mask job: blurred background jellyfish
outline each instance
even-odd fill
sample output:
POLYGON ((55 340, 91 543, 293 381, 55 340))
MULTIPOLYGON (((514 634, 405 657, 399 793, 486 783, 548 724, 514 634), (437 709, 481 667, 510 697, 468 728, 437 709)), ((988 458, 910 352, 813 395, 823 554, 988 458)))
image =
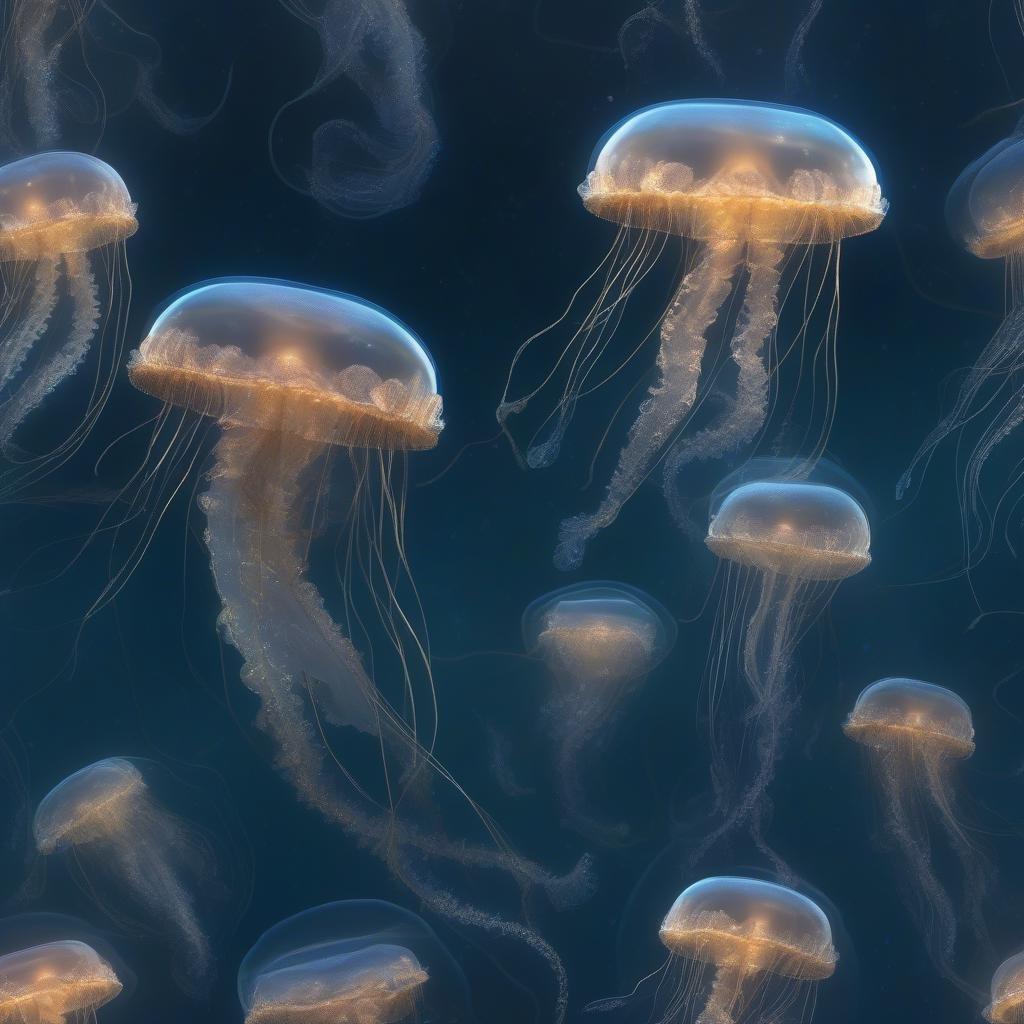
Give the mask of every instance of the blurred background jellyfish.
POLYGON ((981 499, 981 475, 998 446, 1024 422, 1024 310, 1021 269, 1024 250, 1024 120, 1010 136, 995 145, 967 167, 954 182, 946 201, 946 218, 950 231, 965 249, 979 258, 1003 260, 1005 270, 1008 314, 962 380, 952 408, 929 433, 897 485, 897 499, 903 499, 918 472, 923 475, 942 442, 955 435, 959 438, 955 448, 955 477, 961 513, 965 564, 970 567, 985 551, 991 513, 993 523, 1005 501, 1023 477, 1017 465, 994 508, 981 499), (973 426, 977 433, 971 444, 962 435, 973 426))
POLYGON ((65 940, 47 943, 0 956, 0 1023, 9 1024, 61 1024, 95 1020, 96 1011, 119 995, 123 986, 111 965, 92 947, 80 941, 65 940))
POLYGON ((410 19, 405 0, 316 0, 312 3, 280 0, 284 8, 318 34, 322 51, 321 63, 311 84, 277 111, 268 131, 268 147, 272 168, 283 183, 339 215, 357 219, 374 218, 409 205, 416 200, 430 172, 439 147, 438 132, 425 95, 423 39, 410 19), (287 167, 276 154, 291 110, 312 104, 336 90, 342 101, 353 93, 359 98, 361 114, 324 121, 313 131, 308 167, 287 167))
POLYGON ((602 761, 612 720, 621 712, 623 702, 674 647, 677 625, 667 610, 647 594, 625 584, 595 580, 562 588, 535 600, 523 614, 522 631, 527 651, 543 660, 557 685, 548 707, 549 723, 558 743, 555 765, 555 780, 566 820, 586 837, 608 843, 624 841, 626 826, 605 821, 592 805, 588 782, 602 761))
MULTIPOLYGON (((419 607, 405 548, 406 452, 432 449, 443 426, 435 367, 420 340, 385 310, 351 296, 279 281, 239 278, 202 283, 182 293, 162 311, 129 363, 133 385, 165 402, 150 443, 153 465, 138 472, 144 481, 177 465, 172 497, 199 456, 194 441, 212 416, 221 429, 201 506, 206 516, 205 540, 222 609, 218 622, 225 639, 243 658, 242 679, 259 699, 258 726, 272 742, 276 766, 305 803, 383 859, 399 878, 438 912, 468 925, 509 935, 529 944, 555 973, 563 1011, 568 983, 556 953, 530 929, 466 906, 426 873, 424 859, 506 871, 523 887, 541 886, 559 906, 579 900, 589 891, 587 860, 563 877, 514 855, 497 829, 433 755, 439 721, 424 627, 400 602, 404 582, 412 594, 411 610, 419 607), (328 519, 331 490, 341 495, 344 613, 347 632, 331 616, 308 574, 311 543, 328 519), (486 830, 485 846, 442 835, 429 793, 435 776, 452 785, 486 830), (400 686, 384 692, 373 681, 349 634, 376 616, 381 630, 362 633, 375 677, 387 679, 390 667, 400 686), (381 778, 357 780, 352 755, 362 736, 381 760, 381 778), (345 730, 346 756, 334 753, 327 730, 345 730), (362 575, 370 603, 354 601, 354 583, 362 575), (391 662, 372 650, 381 631, 391 662), (350 473, 345 477, 334 456, 344 453, 350 473)), ((122 585, 130 564, 109 583, 104 601, 122 585)), ((159 524, 158 514, 147 528, 149 537, 159 524)))
POLYGON ((384 901, 354 900, 325 904, 305 911, 276 924, 261 937, 244 958, 238 972, 238 993, 247 1024, 303 1024, 323 1021, 354 1022, 361 1024, 400 1024, 405 1021, 442 1021, 452 1024, 471 1020, 465 983, 459 967, 428 925, 414 914, 384 901))
POLYGON ((731 485, 734 478, 726 478, 718 499, 713 499, 706 543, 726 568, 707 666, 712 755, 712 776, 721 823, 698 845, 692 860, 695 865, 714 844, 738 827, 747 826, 756 844, 784 877, 789 877, 786 865, 764 840, 763 829, 769 811, 768 790, 786 741, 798 699, 792 679, 794 654, 802 634, 828 604, 839 582, 863 570, 870 562, 870 528, 864 509, 848 492, 824 483, 787 478, 783 460, 775 477, 731 485), (749 696, 744 709, 734 714, 743 724, 743 737, 736 749, 725 742, 721 719, 724 686, 733 674, 743 679, 749 696))
POLYGON ((510 397, 512 378, 527 349, 543 332, 526 341, 515 355, 496 418, 508 434, 508 417, 522 413, 531 401, 561 384, 561 393, 531 441, 525 462, 532 467, 546 466, 556 458, 579 401, 606 381, 603 357, 609 348, 615 368, 633 358, 613 346, 626 304, 674 236, 698 243, 660 321, 656 376, 638 410, 598 510, 563 521, 555 556, 556 567, 568 570, 581 564, 587 542, 611 523, 668 450, 673 481, 686 461, 722 457, 752 443, 766 425, 771 389, 786 354, 806 348, 811 315, 821 298, 828 305, 819 358, 827 373, 820 436, 813 447, 820 454, 834 414, 839 248, 842 238, 874 230, 886 213, 874 165, 860 144, 840 126, 812 112, 762 103, 696 100, 665 103, 638 111, 616 126, 599 142, 580 192, 587 211, 620 225, 611 249, 592 276, 601 279, 598 296, 542 383, 519 398, 510 397), (686 429, 703 392, 700 384, 706 349, 715 325, 734 362, 735 386, 723 412, 696 432, 686 429), (780 296, 793 286, 783 278, 787 269, 809 277, 797 290, 806 296, 796 336, 781 342, 776 337, 780 296), (825 266, 815 284, 810 247, 826 247, 825 266))
MULTIPOLYGON (((808 1009, 814 1007, 813 985, 834 975, 838 958, 828 917, 813 900, 783 885, 752 878, 724 876, 706 878, 689 886, 678 896, 662 922, 659 936, 670 957, 664 967, 638 984, 652 983, 657 986, 651 1019, 673 1024, 739 1024, 757 1021, 809 1020, 808 1009)), ((594 1005, 592 1009, 612 1009, 628 1000, 613 998, 594 1005)))
POLYGON ((911 678, 886 678, 869 685, 859 696, 843 727, 845 735, 866 748, 879 790, 885 832, 907 870, 904 888, 910 911, 936 967, 950 980, 963 985, 953 966, 961 918, 979 943, 988 944, 983 906, 991 875, 985 859, 954 814, 953 765, 971 756, 975 748, 971 711, 965 702, 949 689, 911 678), (941 861, 932 841, 937 834, 960 867, 960 898, 958 906, 939 874, 941 861))
POLYGON ((1024 1019, 1024 952, 1011 956, 1001 964, 991 978, 990 1000, 982 1014, 990 1024, 1017 1024, 1024 1019))
POLYGON ((84 767, 59 783, 39 804, 32 824, 37 848, 42 855, 67 852, 84 888, 114 920, 129 917, 162 934, 171 933, 170 944, 181 953, 177 973, 183 987, 200 994, 211 981, 212 959, 209 938, 199 914, 211 912, 210 901, 202 898, 203 889, 218 870, 210 847, 194 825, 176 816, 154 799, 142 770, 145 764, 116 756, 84 767))
POLYGON ((29 485, 71 457, 85 439, 109 396, 123 350, 130 283, 124 241, 137 231, 136 208, 122 179, 113 168, 92 156, 70 152, 48 152, 0 166, 0 267, 4 288, 0 343, 0 382, 4 395, 0 407, 0 450, 14 464, 0 475, 0 492, 10 494, 15 487, 29 485), (42 454, 32 457, 18 454, 12 438, 27 418, 67 378, 84 365, 92 343, 96 342, 95 368, 85 386, 89 397, 79 423, 42 454))

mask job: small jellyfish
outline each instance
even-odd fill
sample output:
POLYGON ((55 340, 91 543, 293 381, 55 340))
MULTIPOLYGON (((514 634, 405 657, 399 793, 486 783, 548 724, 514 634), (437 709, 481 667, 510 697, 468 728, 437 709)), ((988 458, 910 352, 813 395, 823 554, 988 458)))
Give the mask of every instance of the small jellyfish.
POLYGON ((942 442, 956 434, 954 472, 961 515, 965 563, 970 568, 985 552, 990 530, 1019 478, 1017 468, 997 502, 985 502, 981 495, 981 479, 987 463, 1001 443, 1024 422, 1024 392, 1020 372, 1024 364, 1024 308, 1020 270, 1024 253, 1024 119, 1011 134, 974 161, 958 177, 948 193, 945 210, 948 228, 964 248, 978 258, 1003 260, 1008 287, 1006 296, 1009 312, 961 383, 952 407, 927 436, 897 485, 897 499, 902 499, 913 484, 916 473, 923 475, 942 442), (963 435, 971 429, 977 432, 970 440, 963 435))
POLYGON ((846 735, 866 748, 881 795, 881 808, 886 833, 904 864, 906 879, 903 889, 915 922, 938 969, 952 981, 963 985, 953 967, 960 920, 965 921, 977 941, 987 945, 987 931, 982 913, 991 869, 954 814, 953 765, 971 756, 975 748, 971 711, 965 702, 949 689, 911 678, 885 678, 869 686, 860 694, 842 729, 846 735), (960 868, 960 909, 940 875, 942 859, 937 860, 932 837, 942 840, 960 868))
POLYGON ((405 0, 320 0, 313 4, 291 0, 281 0, 282 6, 318 34, 322 50, 321 63, 311 84, 279 109, 268 130, 268 146, 272 168, 283 183, 339 215, 356 219, 374 218, 410 205, 418 198, 439 149, 438 131, 425 96, 423 39, 411 21, 405 0), (336 89, 343 102, 351 94, 360 100, 354 116, 333 118, 319 125, 312 134, 309 168, 285 168, 276 154, 285 116, 300 105, 312 106, 336 89))
POLYGON ((992 977, 990 991, 990 1000, 982 1014, 990 1024, 1020 1024, 1024 1019, 1024 951, 1010 957, 1001 964, 992 977))
POLYGON ((92 947, 81 941, 66 940, 50 942, 0 956, 0 1023, 7 1024, 82 1024, 95 1020, 96 1011, 119 995, 123 985, 111 965, 92 947))
POLYGON ((831 485, 781 477, 750 481, 728 489, 717 508, 713 504, 706 544, 726 565, 723 596, 709 658, 713 780, 723 820, 696 849, 692 862, 696 864, 712 845, 741 825, 746 825, 761 851, 771 858, 776 869, 785 876, 789 870, 763 839, 768 789, 783 749, 797 700, 791 677, 796 647, 807 626, 827 604, 840 581, 863 570, 870 562, 870 529, 864 509, 849 493, 831 485), (753 767, 748 773, 729 755, 717 733, 715 717, 721 703, 724 680, 734 673, 744 680, 750 700, 742 718, 746 730, 742 749, 749 749, 753 767))
MULTIPOLYGON (((758 879, 724 876, 706 878, 688 887, 678 896, 660 926, 659 937, 669 953, 668 965, 650 977, 657 985, 655 1010, 650 1018, 668 1024, 737 1024, 747 1021, 784 1021, 796 1005, 805 1007, 794 1017, 807 1023, 809 1007, 814 1008, 814 995, 807 988, 834 975, 838 959, 828 918, 816 902, 788 887, 758 879)), ((605 1000, 593 1009, 613 1008, 627 1000, 605 1000)))
POLYGON ((614 127, 599 143, 580 191, 586 210, 620 226, 611 249, 593 276, 604 274, 598 297, 542 384, 518 398, 510 397, 512 375, 537 335, 522 344, 514 359, 496 418, 511 439, 507 420, 560 380, 563 391, 533 437, 525 462, 533 468, 552 463, 579 403, 633 357, 613 347, 628 301, 674 237, 696 241, 698 248, 662 315, 656 376, 640 406, 598 510, 563 521, 555 554, 556 567, 568 570, 580 565, 587 543, 613 520, 666 453, 665 482, 670 488, 687 462, 725 456, 753 442, 766 426, 773 383, 789 353, 807 347, 814 308, 822 297, 828 307, 816 366, 827 368, 820 435, 812 448, 820 455, 834 414, 839 245, 843 238, 871 231, 881 222, 886 208, 872 161, 854 137, 832 121, 804 110, 752 102, 697 100, 665 103, 641 110, 614 127), (737 371, 735 388, 722 413, 695 432, 686 432, 690 418, 710 386, 699 387, 711 330, 718 324, 737 371), (795 338, 777 339, 779 295, 793 291, 806 296, 795 338), (810 274, 814 260, 808 248, 827 248, 823 278, 795 284, 786 274, 810 274), (827 284, 828 268, 834 267, 836 281, 827 284), (602 357, 609 348, 614 370, 602 357))
POLYGON ((137 231, 136 208, 122 179, 113 168, 92 156, 70 152, 47 152, 0 166, 0 271, 5 289, 0 339, 0 385, 6 394, 0 406, 0 450, 16 464, 0 476, 0 491, 7 493, 33 482, 71 457, 83 442, 108 398, 121 360, 127 311, 128 272, 124 242, 137 231), (47 396, 82 365, 94 340, 98 340, 95 372, 88 383, 89 395, 85 411, 75 427, 47 453, 34 457, 17 457, 12 443, 15 432, 47 396))
POLYGON ((599 764, 609 724, 633 690, 670 653, 677 635, 676 623, 665 608, 648 595, 622 583, 597 581, 577 584, 554 591, 534 601, 524 612, 522 627, 526 650, 543 660, 558 685, 548 707, 548 718, 559 743, 554 770, 562 807, 568 822, 586 837, 607 843, 623 841, 626 826, 605 822, 593 808, 586 781, 599 764))
POLYGON ((123 917, 122 904, 133 917, 144 916, 147 927, 172 934, 171 945, 181 953, 178 973, 184 987, 202 992, 210 980, 212 960, 209 938, 200 921, 200 913, 210 908, 200 904, 200 888, 215 869, 210 851, 197 829, 156 802, 137 762, 116 756, 84 767, 62 781, 44 797, 37 808, 32 828, 37 848, 43 856, 67 851, 85 889, 115 919, 123 917), (104 894, 117 892, 116 898, 104 894))
POLYGON ((415 915, 383 901, 355 900, 324 904, 288 918, 267 931, 244 957, 238 972, 238 993, 247 1024, 301 1024, 328 1021, 349 1024, 398 1024, 411 1020, 444 1021, 448 1024, 471 1020, 464 981, 458 966, 427 924, 415 915))

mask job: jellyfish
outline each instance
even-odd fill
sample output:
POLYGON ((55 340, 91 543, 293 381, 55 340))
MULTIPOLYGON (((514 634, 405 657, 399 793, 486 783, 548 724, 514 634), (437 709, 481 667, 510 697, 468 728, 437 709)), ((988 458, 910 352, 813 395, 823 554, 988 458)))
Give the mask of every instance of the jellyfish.
MULTIPOLYGON (((981 479, 987 463, 1001 443, 1017 429, 1024 418, 1024 388, 1020 376, 1024 363, 1024 315, 1020 272, 1024 250, 1024 119, 1011 134, 969 165, 954 182, 946 199, 945 214, 950 231, 965 249, 981 259, 1003 259, 1007 277, 1007 315, 963 379, 952 407, 927 436, 897 485, 897 499, 902 499, 912 487, 916 473, 923 475, 944 440, 957 436, 955 473, 963 530, 964 557, 968 568, 984 548, 989 513, 981 496, 981 479), (969 444, 963 435, 969 428, 976 429, 976 438, 969 444)), ((1020 476, 1017 468, 994 509, 992 523, 1020 476)))
POLYGON ((1020 1024, 1024 1019, 1024 952, 1011 956, 1000 965, 992 977, 989 1002, 982 1014, 990 1024, 1020 1024))
POLYGON ((983 912, 991 869, 954 814, 953 765, 973 755, 975 747, 971 711, 965 702, 949 689, 911 678, 886 678, 870 685, 860 694, 842 729, 848 737, 866 748, 880 793, 885 832, 907 870, 903 891, 913 918, 923 937, 928 954, 944 977, 963 985, 953 966, 961 918, 978 942, 988 944, 983 912), (933 838, 939 838, 960 868, 960 906, 956 905, 948 884, 942 880, 933 838))
MULTIPOLYGON (((659 936, 670 957, 666 965, 643 982, 656 982, 656 1008, 650 1019, 676 1024, 738 1024, 747 1021, 785 1021, 798 1002, 813 1008, 815 998, 806 990, 834 974, 838 960, 828 917, 814 901, 789 887, 764 880, 742 877, 708 877, 689 886, 677 897, 661 924, 659 936)), ((612 1009, 628 1000, 610 999, 594 1005, 592 1009, 612 1009)), ((806 1012, 794 1016, 806 1022, 806 1012)))
POLYGON ((427 860, 509 873, 521 886, 543 888, 560 907, 584 898, 590 887, 589 860, 558 876, 516 854, 433 753, 438 720, 426 642, 398 598, 398 573, 409 572, 404 540, 405 496, 391 481, 405 479, 405 453, 432 449, 442 428, 436 370, 421 340, 386 311, 355 297, 280 281, 240 278, 206 282, 183 292, 160 313, 128 365, 133 385, 164 402, 150 446, 157 466, 195 464, 199 452, 187 453, 205 420, 215 419, 220 429, 206 493, 199 499, 206 518, 205 540, 221 605, 221 634, 242 657, 242 680, 260 701, 256 724, 272 742, 276 766, 305 804, 377 855, 434 910, 468 926, 489 929, 529 944, 558 977, 560 1011, 564 1010, 567 981, 558 956, 531 928, 480 912, 446 891, 424 867, 427 860), (401 692, 382 692, 371 678, 350 636, 331 616, 308 574, 309 547, 328 514, 330 493, 340 495, 347 532, 340 539, 347 622, 355 627, 376 613, 392 650, 401 692), (496 845, 447 840, 428 804, 430 780, 435 777, 450 784, 475 813, 496 845), (381 755, 382 780, 357 780, 353 763, 324 742, 328 731, 344 730, 346 746, 367 737, 381 755), (353 582, 363 574, 373 607, 352 605, 353 582), (427 662, 426 686, 418 686, 412 662, 427 662), (353 476, 342 474, 334 456, 345 453, 353 476))
MULTIPOLYGON (((208 847, 192 824, 176 816, 155 800, 138 763, 116 756, 96 762, 73 773, 51 790, 39 803, 32 826, 37 848, 45 856, 66 851, 80 875, 85 890, 99 900, 103 892, 118 890, 120 902, 145 916, 149 926, 171 934, 171 944, 179 953, 178 975, 186 988, 202 993, 209 981, 213 961, 209 938, 200 920, 199 887, 215 869, 208 847)), ((114 918, 120 916, 113 903, 100 905, 114 918)))
POLYGON ((8 494, 35 481, 70 458, 81 445, 102 410, 112 388, 123 349, 129 279, 124 242, 137 231, 136 208, 122 179, 113 168, 92 156, 70 152, 48 152, 0 166, 0 271, 3 277, 4 292, 0 347, 0 385, 6 394, 0 406, 0 449, 15 465, 0 474, 0 492, 8 494), (46 453, 33 457, 17 455, 12 439, 29 415, 85 361, 94 340, 99 348, 84 415, 68 434, 46 453))
POLYGON ((829 306, 817 365, 825 367, 827 382, 819 446, 823 447, 834 410, 839 245, 843 238, 874 230, 886 213, 874 165, 864 150, 841 126, 808 111, 760 103, 696 100, 665 103, 641 110, 614 127, 599 143, 580 191, 586 210, 620 226, 612 247, 594 275, 602 280, 596 300, 542 384, 518 398, 510 397, 513 375, 537 335, 523 344, 515 356, 496 417, 511 440, 508 420, 561 380, 564 388, 531 443, 524 462, 532 467, 548 466, 556 457, 578 404, 633 358, 613 347, 629 300, 676 235, 698 246, 660 321, 656 376, 640 406, 598 510, 563 521, 554 558, 558 569, 578 568, 588 542, 610 524, 667 451, 671 468, 665 478, 674 480, 687 461, 722 457, 752 443, 767 423, 772 383, 788 353, 804 349, 814 308, 824 295, 829 306), (689 419, 709 389, 699 387, 709 334, 718 323, 735 365, 735 388, 721 414, 695 432, 686 432, 689 419), (789 262, 795 274, 812 272, 813 247, 827 247, 826 275, 796 286, 805 296, 800 328, 792 339, 776 339, 779 298, 795 286, 785 276, 789 262), (827 268, 835 268, 835 283, 826 286, 827 268))
POLYGON ((782 876, 788 876, 788 868, 764 840, 768 790, 784 747, 797 699, 791 676, 796 648, 809 623, 825 608, 840 581, 863 570, 870 562, 870 529, 864 509, 849 493, 832 485, 780 476, 750 481, 728 489, 717 506, 713 504, 706 545, 725 565, 723 596, 708 660, 708 701, 711 712, 712 774, 722 821, 698 846, 692 858, 695 865, 713 845, 740 826, 747 826, 754 841, 782 876), (740 746, 750 755, 731 754, 715 720, 722 717, 723 683, 733 673, 743 678, 748 696, 747 707, 739 714, 746 733, 740 746), (746 760, 754 762, 748 773, 743 770, 746 760))
POLYGON ((429 926, 414 914, 383 901, 353 900, 320 905, 280 922, 262 936, 244 958, 238 972, 238 993, 247 1024, 303 1024, 329 1020, 349 1024, 397 1024, 410 1020, 443 1020, 451 1024, 470 1020, 465 984, 460 969, 429 926))
POLYGON ((523 636, 527 650, 544 661, 558 687, 549 704, 548 717, 559 742, 554 769, 561 804, 567 821, 585 836, 605 842, 622 842, 626 826, 606 822, 592 807, 587 781, 601 761, 608 725, 637 686, 671 651, 678 627, 666 609, 648 595, 626 584, 597 581, 577 584, 554 591, 534 601, 523 614, 523 636))
POLYGON ((50 942, 0 956, 0 1023, 5 1024, 83 1024, 95 1020, 96 1011, 117 997, 122 990, 122 984, 111 965, 92 947, 81 941, 66 940, 50 942))
POLYGON ((280 180, 290 188, 313 199, 337 215, 357 219, 374 218, 414 203, 430 172, 439 147, 438 131, 425 96, 423 39, 411 21, 405 0, 319 0, 314 5, 294 0, 281 0, 283 7, 318 34, 322 51, 321 63, 311 84, 277 111, 267 134, 271 166, 280 180), (320 124, 312 134, 309 168, 285 168, 276 154, 284 116, 297 106, 319 98, 339 86, 361 98, 362 117, 337 117, 320 124))

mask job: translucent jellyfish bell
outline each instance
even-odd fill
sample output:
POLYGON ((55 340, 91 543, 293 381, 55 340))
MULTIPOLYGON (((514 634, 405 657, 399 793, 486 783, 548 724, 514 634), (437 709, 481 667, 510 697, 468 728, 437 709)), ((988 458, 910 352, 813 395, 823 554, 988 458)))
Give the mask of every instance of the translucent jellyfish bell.
POLYGON ((41 1024, 60 1024, 64 1021, 84 1019, 92 1020, 96 1010, 117 997, 123 987, 112 966, 90 946, 80 941, 66 940, 52 942, 0 956, 0 1021, 4 1024, 19 1024, 32 1021, 41 1024))
POLYGON ((663 944, 674 954, 751 974, 765 971, 804 981, 822 980, 833 975, 838 957, 833 944, 830 924, 825 914, 813 901, 788 887, 760 880, 737 877, 712 877, 693 884, 678 897, 664 920, 659 933, 663 944))
POLYGON ((1024 1019, 1024 951, 1007 959, 998 967, 991 980, 990 1001, 983 1011, 983 1015, 990 1024, 1017 1024, 1024 1019))
POLYGON ((847 736, 861 744, 885 750, 917 743, 941 751, 950 758, 966 758, 973 754, 975 747, 971 712, 965 701, 949 689, 919 680, 899 677, 879 680, 868 687, 860 694, 843 728, 847 736))
POLYGON ((427 351, 411 331, 380 307, 348 295, 274 280, 241 278, 209 282, 184 292, 159 315, 130 363, 130 376, 136 387, 163 400, 239 426, 280 429, 327 444, 404 450, 433 448, 441 428, 436 372, 427 351))
POLYGON ((859 143, 839 125, 810 111, 764 103, 722 100, 685 100, 659 104, 636 112, 615 127, 599 142, 580 192, 587 210, 602 218, 700 239, 744 238, 777 243, 821 243, 871 231, 880 223, 885 210, 874 164, 859 143))
POLYGON ((762 481, 742 485, 726 497, 710 524, 706 544, 720 557, 766 571, 813 580, 839 580, 859 572, 870 563, 870 528, 864 510, 848 493, 833 487, 814 483, 762 481))

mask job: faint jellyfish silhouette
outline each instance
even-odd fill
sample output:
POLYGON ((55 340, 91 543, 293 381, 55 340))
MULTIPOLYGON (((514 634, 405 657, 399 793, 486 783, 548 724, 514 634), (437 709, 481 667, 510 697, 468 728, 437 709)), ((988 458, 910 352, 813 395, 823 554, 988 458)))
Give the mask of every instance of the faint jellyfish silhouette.
MULTIPOLYGON (((161 934, 168 930, 173 936, 170 944, 181 954, 175 971, 183 987, 201 994, 211 981, 212 959, 209 938, 200 921, 201 888, 216 871, 212 850, 195 826, 170 812, 154 798, 141 769, 146 764, 118 757, 95 762, 67 777, 45 796, 37 808, 33 828, 37 848, 44 856, 66 851, 83 884, 83 888, 113 920, 144 917, 147 926, 161 934)), ((209 912, 208 901, 202 900, 202 911, 209 912)))
MULTIPOLYGON (((739 1024, 746 1021, 785 1021, 796 1005, 804 1006, 797 1019, 808 1021, 808 1008, 814 1006, 813 985, 832 976, 838 961, 828 917, 814 901, 792 889, 775 883, 749 878, 725 876, 706 878, 691 885, 678 896, 661 924, 659 936, 670 955, 666 966, 646 980, 656 982, 655 1006, 651 1019, 671 1024, 739 1024)), ((591 1009, 614 1009, 628 1000, 610 999, 594 1005, 591 1009)))
POLYGON ((416 201, 430 171, 439 147, 437 129, 425 98, 423 39, 410 19, 405 0, 317 0, 313 3, 281 0, 282 6, 318 34, 322 50, 321 64, 310 86, 278 110, 268 130, 268 148, 272 168, 283 183, 341 216, 359 219, 373 218, 407 206, 416 201), (324 98, 323 94, 338 85, 357 92, 366 109, 361 118, 339 117, 320 124, 312 135, 309 168, 284 168, 277 154, 283 117, 298 105, 324 98))
POLYGON ((99 416, 113 386, 123 351, 129 277, 124 242, 137 231, 136 208, 122 179, 112 167, 93 157, 73 152, 51 152, 28 157, 0 167, 0 271, 5 291, 0 338, 0 386, 8 393, 0 406, 0 448, 15 464, 0 475, 0 493, 7 494, 36 481, 71 457, 79 448, 99 416), (32 457, 17 456, 12 443, 15 432, 52 391, 79 369, 97 338, 98 352, 85 412, 74 428, 47 453, 32 457), (37 351, 41 341, 49 343, 43 351, 37 351))
POLYGON ((979 429, 964 462, 960 453, 965 441, 957 441, 955 475, 963 528, 964 559, 969 568, 984 552, 990 527, 1020 478, 1018 466, 991 514, 981 499, 981 478, 986 464, 1000 444, 1024 422, 1024 388, 1020 376, 1024 363, 1024 310, 1021 273, 1024 235, 1024 119, 1011 134, 969 165, 952 184, 945 205, 946 220, 952 234, 970 253, 983 259, 1003 259, 1009 312, 962 381, 952 408, 929 433, 897 485, 897 499, 903 499, 919 469, 922 476, 941 444, 954 434, 960 437, 974 423, 979 429))
POLYGON ((522 627, 526 649, 545 662, 558 687, 550 702, 547 716, 558 743, 555 765, 555 776, 563 811, 569 823, 583 835, 605 843, 623 842, 627 831, 626 825, 605 821, 593 805, 587 781, 600 761, 611 722, 635 688, 672 651, 678 628, 666 608, 640 590, 617 582, 593 581, 565 587, 538 598, 524 611, 522 627))
POLYGON ((80 941, 66 940, 47 943, 0 956, 0 1021, 4 1024, 74 1024, 95 1021, 96 1011, 119 995, 123 986, 111 965, 92 947, 80 941))
POLYGON ((975 748, 971 712, 965 702, 949 689, 910 678, 885 678, 868 686, 859 696, 842 729, 848 737, 866 748, 879 789, 885 831, 903 862, 906 878, 903 888, 912 917, 939 972, 972 992, 953 969, 961 915, 976 940, 987 946, 988 938, 983 914, 990 870, 983 856, 965 832, 954 813, 953 771, 955 763, 971 756, 975 748), (941 837, 960 866, 960 910, 939 875, 932 835, 941 837))
POLYGON ((998 967, 991 980, 990 1000, 982 1014, 990 1024, 1019 1024, 1024 1018, 1024 952, 1011 956, 998 967))
MULTIPOLYGON (((509 872, 520 886, 540 886, 560 906, 583 899, 589 890, 589 860, 561 877, 517 856, 432 752, 438 723, 426 641, 398 601, 398 574, 409 573, 404 537, 406 452, 433 448, 443 424, 434 365, 420 340, 386 311, 355 297, 280 281, 239 278, 203 283, 183 292, 159 315, 129 365, 134 386, 165 402, 150 447, 157 465, 194 464, 199 453, 187 454, 207 416, 216 418, 222 434, 214 450, 209 489, 200 502, 208 520, 205 538, 222 607, 218 625, 243 660, 242 679, 261 701, 256 723, 274 745, 276 765, 303 802, 385 860, 394 873, 436 911, 467 925, 511 936, 531 946, 556 975, 562 1012, 568 986, 559 957, 533 930, 465 905, 424 873, 423 858, 509 872), (327 482, 342 451, 355 473, 344 496, 346 622, 356 625, 365 620, 351 600, 352 580, 362 571, 390 647, 403 692, 385 695, 373 683, 349 635, 333 620, 308 575, 310 543, 326 517, 327 482), (423 809, 433 777, 449 782, 477 815, 495 846, 448 840, 440 831, 435 813, 423 809), (344 740, 350 749, 361 733, 382 756, 380 779, 358 780, 352 759, 339 757, 325 740, 326 728, 353 730, 344 740), (419 686, 405 648, 425 663, 426 686, 419 686)), ((131 564, 108 585, 104 601, 121 586, 131 564)))
POLYGON ((546 466, 556 458, 579 401, 601 386, 633 357, 612 347, 629 300, 674 236, 700 243, 662 318, 656 377, 640 407, 598 510, 563 521, 555 556, 556 567, 569 570, 581 564, 587 542, 611 522, 669 449, 668 481, 674 481, 687 461, 720 457, 751 443, 766 425, 771 386, 788 354, 806 348, 811 317, 823 294, 828 305, 818 359, 828 370, 816 453, 823 449, 834 413, 836 381, 831 369, 835 355, 839 245, 843 238, 874 230, 886 212, 874 165, 860 144, 837 124, 809 111, 760 103, 698 100, 665 103, 636 112, 611 130, 599 143, 580 193, 589 212, 621 225, 611 249, 592 276, 602 279, 597 298, 542 383, 520 397, 509 396, 517 366, 540 333, 525 341, 514 357, 496 418, 509 435, 508 420, 561 380, 562 392, 532 439, 525 462, 532 467, 546 466), (719 319, 737 371, 735 391, 722 415, 687 437, 682 433, 706 389, 699 386, 709 332, 719 319), (807 297, 794 338, 777 341, 778 296, 794 287, 784 276, 789 255, 793 255, 793 275, 807 273, 807 281, 795 287, 807 297), (826 248, 825 265, 818 283, 813 282, 812 246, 826 248), (741 307, 736 319, 726 313, 732 300, 741 307), (825 286, 831 267, 836 273, 834 285, 825 286))
POLYGON ((728 477, 719 503, 713 502, 706 544, 725 564, 725 580, 708 661, 708 700, 711 711, 712 775, 722 821, 696 848, 692 861, 695 865, 715 844, 739 826, 747 826, 755 842, 784 878, 789 869, 765 841, 763 832, 768 812, 768 790, 783 750, 798 698, 792 680, 795 648, 810 622, 826 607, 840 581, 863 570, 870 562, 870 529, 864 509, 849 493, 831 485, 784 477, 786 467, 797 473, 801 464, 782 461, 774 478, 744 482, 730 489, 728 477), (741 749, 750 751, 751 768, 727 745, 720 722, 724 683, 734 673, 744 679, 750 700, 741 717, 745 727, 741 749))
POLYGON ((444 1021, 453 1024, 471 1019, 465 986, 460 969, 428 925, 417 916, 384 901, 354 900, 321 905, 287 919, 269 929, 245 956, 238 971, 238 993, 247 1024, 300 1024, 326 1020, 361 1024, 397 1024, 409 1020, 444 1021))

